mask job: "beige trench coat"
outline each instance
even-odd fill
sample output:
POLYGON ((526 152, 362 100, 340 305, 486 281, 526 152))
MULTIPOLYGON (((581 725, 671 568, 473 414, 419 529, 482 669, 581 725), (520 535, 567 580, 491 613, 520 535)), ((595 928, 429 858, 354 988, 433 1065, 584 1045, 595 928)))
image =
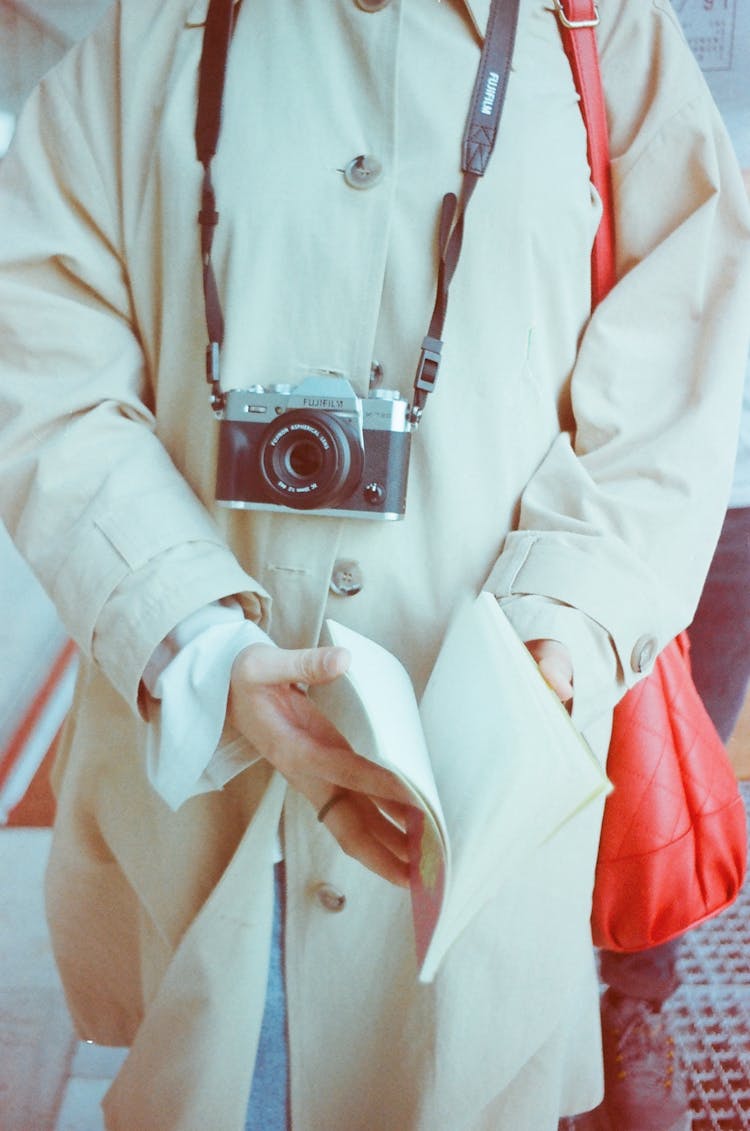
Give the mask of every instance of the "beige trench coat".
MULTIPOLYGON (((589 250, 600 206, 588 183, 585 138, 554 14, 543 0, 524 0, 498 150, 470 208, 464 251, 451 298, 441 379, 414 443, 406 520, 395 524, 217 511, 212 507, 216 437, 203 378, 204 330, 196 222, 200 176, 191 141, 204 0, 123 0, 33 95, 0 175, 1 494, 3 519, 48 590, 84 655, 75 706, 58 765, 59 811, 48 881, 49 915, 60 967, 81 1036, 133 1048, 104 1105, 110 1131, 240 1131, 263 1004, 271 907, 271 857, 281 814, 288 879, 286 974, 289 1010, 294 1131, 541 1131, 600 1097, 596 988, 587 923, 600 810, 593 806, 536 853, 455 944, 433 986, 417 985, 405 897, 345 857, 305 803, 260 764, 172 813, 146 781, 140 676, 156 644, 183 616, 230 593, 285 646, 314 644, 326 614, 374 637, 401 656, 420 691, 456 600, 485 586, 498 595, 521 636, 564 639, 576 660, 576 719, 603 757, 612 703, 692 613, 718 530, 729 477, 745 344, 738 314, 748 303, 744 195, 727 141, 667 3, 601 0, 600 42, 611 129, 621 282, 589 321, 589 250), (327 588, 335 560, 357 561, 365 581, 358 596, 334 596, 327 588), (333 915, 318 899, 323 882, 346 893, 345 911, 333 915)), ((293 380, 320 369, 344 372, 364 396, 373 360, 406 396, 435 295, 435 222, 442 193, 459 188, 459 146, 489 0, 393 0, 379 7, 350 0, 248 2, 239 7, 215 177, 221 215, 214 256, 227 322, 223 377, 225 387, 293 380), (341 172, 358 153, 377 156, 384 174, 366 190, 352 189, 341 172)))

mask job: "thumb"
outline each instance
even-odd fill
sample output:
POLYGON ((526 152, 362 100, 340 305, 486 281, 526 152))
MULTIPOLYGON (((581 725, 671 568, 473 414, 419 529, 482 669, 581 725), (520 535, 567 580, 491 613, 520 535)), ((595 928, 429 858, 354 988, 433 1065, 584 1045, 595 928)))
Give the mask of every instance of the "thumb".
POLYGON ((345 648, 329 646, 306 649, 281 649, 269 644, 258 643, 251 645, 240 653, 235 663, 243 679, 252 684, 294 684, 317 685, 331 682, 343 674, 348 669, 351 659, 350 653, 345 648))
POLYGON ((526 646, 537 663, 540 672, 545 680, 563 703, 568 703, 573 697, 574 692, 573 679, 573 666, 569 651, 558 641, 546 639, 526 641, 526 646))
POLYGON ((560 665, 555 659, 545 657, 540 660, 538 664, 540 672, 547 683, 555 693, 563 704, 567 704, 572 700, 574 692, 571 676, 560 665))

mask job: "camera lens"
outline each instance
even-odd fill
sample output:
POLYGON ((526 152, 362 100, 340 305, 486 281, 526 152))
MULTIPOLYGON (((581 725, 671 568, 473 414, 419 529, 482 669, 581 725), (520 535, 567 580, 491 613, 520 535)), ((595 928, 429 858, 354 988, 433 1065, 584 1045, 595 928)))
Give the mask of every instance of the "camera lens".
POLYGON ((283 414, 267 428, 259 447, 260 468, 270 501, 297 509, 316 509, 335 506, 352 493, 361 480, 363 464, 363 449, 358 436, 348 424, 332 413, 294 409, 283 414))
POLYGON ((286 459, 289 470, 296 477, 305 480, 318 476, 324 466, 323 455, 319 447, 307 440, 302 440, 290 448, 286 455, 286 459))

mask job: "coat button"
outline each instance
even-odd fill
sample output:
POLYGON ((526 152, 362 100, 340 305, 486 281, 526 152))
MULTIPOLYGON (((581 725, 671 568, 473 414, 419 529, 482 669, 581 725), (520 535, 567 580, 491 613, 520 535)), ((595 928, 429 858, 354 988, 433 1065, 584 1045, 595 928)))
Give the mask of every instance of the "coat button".
POLYGON ((372 360, 370 371, 369 386, 370 390, 378 389, 382 386, 384 378, 384 366, 377 360, 372 360))
POLYGON ((358 594, 363 589, 363 575, 359 563, 355 561, 342 559, 335 562, 331 576, 329 587, 331 593, 337 596, 348 597, 358 594))
POLYGON ((654 660, 657 654, 657 643, 656 639, 650 636, 643 636, 637 640, 631 655, 631 667, 633 671, 640 674, 647 670, 654 660))
POLYGON ((371 155, 361 154, 351 160, 344 170, 344 176, 347 184, 356 189, 369 189, 378 184, 383 174, 383 167, 381 162, 375 157, 371 155))
POLYGON ((385 8, 390 4, 391 0, 355 0, 357 6, 362 10, 366 12, 376 12, 385 8))
POLYGON ((315 890, 315 894, 321 906, 326 910, 330 912, 340 912, 344 909, 346 902, 346 896, 332 885, 327 883, 320 883, 315 890))

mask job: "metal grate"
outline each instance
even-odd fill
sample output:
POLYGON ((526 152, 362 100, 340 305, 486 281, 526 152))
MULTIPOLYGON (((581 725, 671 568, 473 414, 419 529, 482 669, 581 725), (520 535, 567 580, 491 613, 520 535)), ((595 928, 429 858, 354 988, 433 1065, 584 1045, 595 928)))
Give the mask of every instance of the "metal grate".
POLYGON ((693 1114, 693 1131, 743 1131, 750 1128, 750 991, 726 986, 689 986, 680 989, 665 1008, 680 1056, 687 1074, 693 1114))
MULTIPOLYGON (((693 1115, 693 1131, 750 1131, 750 884, 746 884, 735 904, 716 918, 689 932, 683 937, 678 964, 681 986, 663 1008, 680 1053, 688 1077, 693 1115)), ((742 782, 741 787, 746 807, 750 810, 750 782, 742 782)))
MULTIPOLYGON (((681 986, 662 1008, 674 1038, 688 1082, 692 1115, 692 1131, 750 1131, 750 884, 748 880, 733 906, 715 918, 687 933, 682 940, 678 963, 681 986)), ((561 1120, 559 1131, 612 1131, 605 1117, 593 1113, 579 1118, 561 1120)), ((741 782, 740 786, 746 809, 750 813, 750 782, 741 782)))

